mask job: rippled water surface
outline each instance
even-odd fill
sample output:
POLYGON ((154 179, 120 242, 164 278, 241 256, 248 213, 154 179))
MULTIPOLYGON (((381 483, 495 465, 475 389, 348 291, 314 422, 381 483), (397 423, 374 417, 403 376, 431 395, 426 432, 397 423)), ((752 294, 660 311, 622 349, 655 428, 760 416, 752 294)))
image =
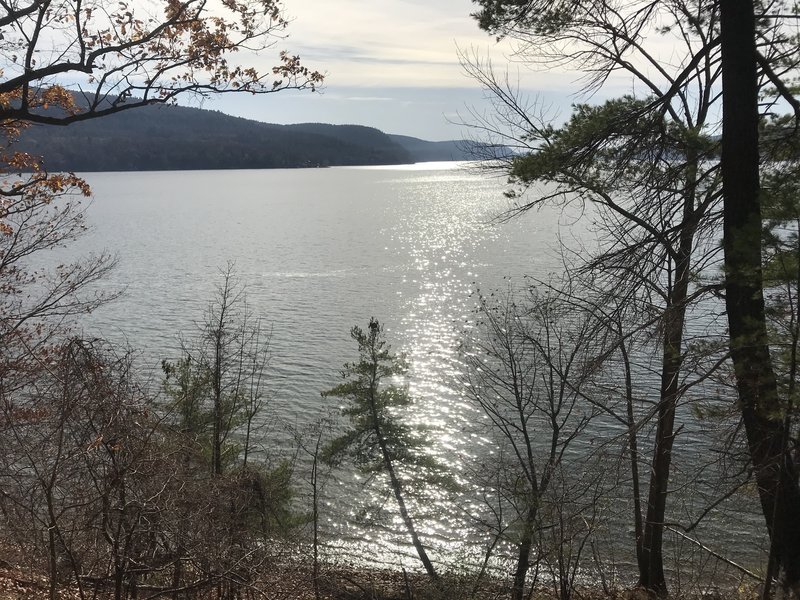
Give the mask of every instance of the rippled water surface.
MULTIPOLYGON (((234 261, 251 307, 271 325, 270 410, 290 422, 300 424, 314 421, 337 401, 323 401, 319 393, 336 385, 342 364, 358 356, 348 332, 353 325, 365 326, 372 315, 384 323, 394 351, 406 353, 410 366, 410 389, 415 401, 412 419, 429 430, 441 460, 455 466, 481 443, 466 433, 466 425, 477 417, 463 401, 455 383, 462 368, 457 354, 460 337, 474 307, 473 291, 508 287, 508 278, 521 285, 525 274, 545 275, 559 264, 556 242, 560 226, 571 232, 574 221, 557 210, 539 212, 511 223, 497 224, 494 219, 509 206, 503 194, 504 181, 452 163, 396 167, 290 170, 119 173, 87 174, 95 199, 88 212, 91 231, 70 253, 113 251, 120 265, 103 286, 126 290, 120 300, 95 312, 84 325, 92 334, 130 342, 158 382, 161 359, 178 357, 179 334, 190 339, 203 315, 227 261, 234 261)), ((444 543, 455 536, 453 519, 448 515, 427 521, 427 535, 444 543)), ((352 532, 343 516, 334 520, 342 536, 368 537, 376 534, 357 528, 352 532)), ((351 518, 363 508, 358 503, 349 505, 351 518)), ((384 532, 383 546, 392 544, 384 532)))
MULTIPOLYGON (((332 406, 319 395, 336 384, 342 364, 357 357, 348 332, 353 325, 365 326, 372 315, 384 323, 393 349, 407 354, 410 364, 410 389, 416 401, 412 419, 430 429, 439 458, 454 465, 481 450, 483 442, 467 425, 479 418, 463 400, 456 383, 462 366, 458 352, 459 339, 474 306, 473 291, 508 288, 507 278, 520 285, 527 273, 541 278, 559 269, 558 237, 590 243, 584 225, 557 209, 541 211, 501 225, 492 221, 507 208, 503 181, 451 164, 425 164, 407 167, 286 170, 123 173, 87 174, 96 198, 87 213, 92 230, 68 253, 111 251, 119 256, 119 268, 102 284, 112 290, 125 289, 122 299, 97 311, 83 324, 89 333, 127 342, 141 351, 141 362, 158 382, 160 360, 179 356, 179 334, 190 339, 203 315, 227 261, 235 261, 237 274, 246 287, 249 305, 272 326, 270 376, 271 412, 294 424, 311 423, 332 406)), ((452 507, 426 523, 425 536, 439 547, 458 547, 469 536, 459 529, 452 507)), ((378 539, 386 549, 405 539, 385 532, 347 529, 344 515, 330 519, 333 525, 360 538, 378 539)), ((746 532, 728 530, 726 544, 751 539, 746 532)), ((348 503, 351 518, 359 512, 360 500, 348 503)), ((629 544, 630 531, 612 532, 629 544)), ((743 530, 750 531, 753 522, 741 520, 743 530)))
MULTIPOLYGON (((273 326, 271 366, 276 404, 285 404, 301 418, 314 416, 320 405, 319 392, 334 385, 342 363, 353 358, 355 348, 348 335, 352 325, 365 325, 372 315, 384 323, 393 349, 407 353, 415 372, 414 387, 422 398, 435 398, 443 379, 441 370, 451 368, 458 332, 472 309, 472 290, 506 285, 502 279, 508 275, 522 282, 523 273, 544 273, 558 264, 554 243, 561 215, 558 211, 536 213, 530 218, 499 226, 491 221, 507 207, 502 180, 487 178, 448 163, 408 167, 287 170, 117 173, 87 174, 96 198, 87 213, 92 230, 70 252, 111 250, 118 256, 119 266, 103 286, 126 291, 120 300, 97 311, 89 321, 92 331, 116 340, 125 336, 150 365, 158 365, 161 359, 175 357, 179 332, 191 336, 193 321, 200 321, 227 261, 233 261, 253 309, 273 326)), ((452 407, 439 406, 430 412, 443 418, 452 407)))

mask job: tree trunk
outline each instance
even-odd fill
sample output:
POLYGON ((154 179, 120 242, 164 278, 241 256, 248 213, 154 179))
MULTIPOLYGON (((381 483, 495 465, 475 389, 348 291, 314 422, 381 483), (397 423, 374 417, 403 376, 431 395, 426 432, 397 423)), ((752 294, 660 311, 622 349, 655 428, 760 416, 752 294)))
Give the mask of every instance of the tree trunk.
POLYGON ((667 591, 663 563, 663 535, 674 435, 675 413, 679 394, 678 385, 682 362, 681 353, 688 274, 688 257, 685 256, 686 274, 680 276, 671 299, 672 305, 665 310, 661 386, 656 435, 642 545, 643 563, 640 567, 639 585, 661 596, 667 596, 667 591))
POLYGON ((212 471, 213 475, 218 476, 222 473, 222 405, 222 378, 221 367, 223 348, 222 349, 223 324, 224 306, 220 311, 221 315, 220 317, 219 328, 215 331, 214 364, 212 376, 213 406, 212 459, 212 471))
POLYGON ((673 282, 669 289, 668 304, 663 314, 662 363, 658 420, 643 537, 639 559, 640 576, 638 585, 661 596, 667 596, 667 590, 663 562, 663 536, 672 453, 675 434, 674 429, 675 413, 680 394, 679 383, 683 360, 682 356, 686 307, 689 286, 691 261, 696 225, 695 205, 698 156, 696 150, 690 146, 686 148, 687 172, 684 191, 682 215, 673 282))
POLYGON ((758 141, 758 91, 754 0, 723 0, 721 4, 723 111, 722 172, 724 207, 724 233, 725 287, 731 351, 741 412, 764 515, 771 540, 771 553, 784 574, 786 584, 797 593, 800 586, 800 497, 794 464, 788 452, 783 412, 768 348, 761 265, 761 218, 758 141))
POLYGON ((57 561, 58 557, 56 547, 56 542, 55 525, 51 522, 48 528, 48 561, 49 579, 48 594, 49 600, 57 600, 58 595, 57 590, 58 570, 57 561))
POLYGON ((410 536, 414 547, 429 577, 434 581, 438 580, 438 575, 417 533, 416 529, 406 506, 402 490, 402 486, 395 472, 393 458, 390 452, 380 424, 381 420, 377 408, 377 360, 373 355, 372 372, 369 394, 369 403, 374 425, 374 430, 382 455, 382 459, 390 479, 390 484, 397 503, 401 517, 410 536))
POLYGON ((396 499, 401 517, 412 540, 412 543, 427 573, 432 580, 438 580, 438 575, 417 533, 414 525, 406 506, 402 491, 401 484, 395 473, 393 462, 386 443, 382 433, 378 432, 378 440, 382 452, 384 463, 390 478, 390 482, 394 495, 396 499))
POLYGON ((628 432, 628 441, 630 457, 635 533, 635 544, 637 563, 640 575, 646 572, 647 558, 643 552, 644 533, 641 504, 641 490, 639 468, 639 457, 637 435, 637 426, 634 412, 633 399, 633 388, 630 361, 625 341, 620 328, 620 349, 624 368, 626 403, 626 412, 628 432))
POLYGON ((525 528, 519 545, 517 563, 515 571, 511 595, 511 600, 523 600, 526 580, 530 562, 530 556, 532 548, 537 506, 538 499, 533 499, 527 513, 524 524, 525 528))

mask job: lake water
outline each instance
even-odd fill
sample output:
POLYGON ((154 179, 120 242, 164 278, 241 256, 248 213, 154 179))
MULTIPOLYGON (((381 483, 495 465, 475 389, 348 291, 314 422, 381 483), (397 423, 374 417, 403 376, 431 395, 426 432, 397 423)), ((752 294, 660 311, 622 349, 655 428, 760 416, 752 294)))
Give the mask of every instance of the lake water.
POLYGON ((93 333, 114 339, 126 337, 150 365, 157 367, 163 358, 175 358, 179 333, 191 336, 194 322, 201 320, 227 262, 233 260, 251 306, 273 327, 271 368, 276 405, 284 404, 302 417, 316 415, 320 405, 319 392, 335 385, 341 364, 353 358, 355 349, 348 332, 353 325, 365 326, 371 316, 384 323, 393 349, 407 353, 413 366, 416 391, 427 398, 442 380, 436 366, 453 359, 458 333, 472 310, 471 293, 477 288, 506 287, 505 276, 522 285, 525 273, 543 274, 559 265, 555 244, 559 226, 566 219, 556 210, 498 226, 491 221, 507 207, 502 179, 484 177, 450 163, 406 167, 200 172, 103 173, 86 175, 96 197, 87 214, 92 230, 69 250, 71 254, 109 250, 118 256, 119 268, 102 284, 112 290, 125 289, 122 299, 97 311, 87 322, 93 333))
MULTIPOLYGON (((108 250, 118 255, 119 267, 102 285, 111 290, 126 290, 119 300, 96 311, 83 324, 89 334, 127 342, 140 351, 140 364, 158 386, 161 360, 179 357, 179 335, 191 339, 228 261, 234 261, 251 307, 271 325, 270 411, 296 426, 312 422, 333 405, 319 395, 336 384, 341 365, 357 357, 349 331, 354 324, 364 327, 373 315, 385 324, 388 339, 396 351, 406 353, 410 363, 410 389, 415 399, 414 420, 430 428, 439 456, 455 464, 484 443, 468 427, 479 417, 464 401, 456 383, 462 366, 458 353, 461 332, 471 318, 474 290, 507 289, 510 282, 522 286, 525 274, 543 278, 560 269, 559 238, 591 243, 588 225, 557 209, 536 212, 502 225, 493 220, 509 206, 502 193, 505 181, 450 163, 396 167, 289 170, 116 173, 86 174, 96 197, 88 210, 89 233, 66 252, 71 256, 108 250)), ((753 563, 761 559, 759 520, 749 507, 736 506, 728 516, 706 528, 703 539, 719 551, 753 563)), ((452 508, 442 507, 443 513, 425 524, 426 537, 441 553, 458 550, 467 533, 458 529, 452 508)), ((365 539, 386 548, 403 548, 404 536, 352 526, 340 511, 328 520, 342 538, 365 539)), ((610 532, 623 549, 632 546, 630 530, 610 532)), ((630 552, 614 559, 617 564, 630 563, 630 552)), ((690 444, 685 454, 700 452, 690 444)), ((351 502, 350 517, 359 511, 351 502)))

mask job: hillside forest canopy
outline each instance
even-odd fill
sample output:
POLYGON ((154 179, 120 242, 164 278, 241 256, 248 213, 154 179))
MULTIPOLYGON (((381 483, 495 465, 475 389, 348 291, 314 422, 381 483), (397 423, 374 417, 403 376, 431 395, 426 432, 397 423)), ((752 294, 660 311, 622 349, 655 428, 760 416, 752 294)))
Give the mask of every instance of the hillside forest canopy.
POLYGON ((689 541, 721 572, 715 594, 800 597, 800 494, 796 403, 800 341, 800 235, 797 72, 799 13, 792 2, 740 0, 473 0, 475 26, 515 44, 517 58, 533 69, 566 69, 580 74, 590 101, 576 103, 565 123, 553 123, 542 106, 516 89, 508 76, 480 57, 462 54, 464 68, 494 101, 494 111, 470 116, 487 169, 507 175, 508 219, 543 206, 576 204, 595 220, 600 246, 565 256, 563 277, 515 289, 476 292, 474 317, 462 336, 463 397, 487 424, 482 434, 496 451, 455 472, 431 457, 427 432, 414 425, 407 359, 392 350, 381 321, 370 315, 352 329, 353 355, 341 357, 342 381, 321 395, 343 402, 338 415, 322 411, 311 427, 296 427, 271 414, 285 450, 267 454, 262 432, 270 354, 268 315, 254 315, 232 264, 221 270, 217 291, 177 360, 164 362, 158 386, 146 386, 129 350, 103 340, 73 335, 75 321, 116 296, 95 285, 115 266, 106 253, 45 269, 38 258, 75 240, 86 230, 82 199, 92 192, 80 176, 46 170, 48 144, 37 157, 17 142, 35 124, 59 129, 124 113, 132 122, 154 106, 211 94, 316 91, 325 77, 282 47, 288 22, 278 0, 0 0, 0 121, 4 137, 0 207, 0 581, 14 597, 145 598, 530 598, 542 592, 562 599, 615 594, 615 566, 600 544, 610 503, 630 505, 626 553, 635 579, 622 585, 650 596, 708 592, 694 560, 671 572, 665 565, 671 539, 689 541), (396 516, 419 564, 418 574, 336 563, 337 547, 320 526, 336 497, 329 484, 346 480, 384 490, 381 509, 396 516), (740 565, 694 538, 699 526, 735 500, 758 506, 767 547, 760 565, 740 565), (431 490, 440 498, 435 508, 468 523, 477 554, 461 565, 434 554, 433 536, 424 528, 431 490), (674 466, 685 418, 707 425, 708 465, 678 481, 674 466), (726 329, 698 333, 698 313, 721 306, 726 329), (658 388, 639 395, 640 357, 656 365, 658 388), (613 423, 614 433, 592 450, 591 427, 600 418, 613 423), (256 53, 276 52, 275 66, 261 73, 246 63, 256 53), (680 511, 671 504, 678 486, 694 500, 680 511), (630 89, 605 100, 622 73, 630 89))

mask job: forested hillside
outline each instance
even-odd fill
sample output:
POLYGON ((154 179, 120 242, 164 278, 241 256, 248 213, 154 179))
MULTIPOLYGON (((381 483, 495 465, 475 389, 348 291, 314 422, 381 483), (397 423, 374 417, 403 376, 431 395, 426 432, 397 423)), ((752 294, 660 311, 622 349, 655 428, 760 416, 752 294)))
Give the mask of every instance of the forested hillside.
POLYGON ((135 112, 124 111, 100 120, 89 120, 62 127, 43 125, 29 128, 23 135, 19 146, 32 154, 46 156, 46 168, 52 171, 99 171, 316 167, 323 166, 401 164, 434 160, 469 160, 469 155, 459 142, 430 142, 405 136, 390 136, 374 128, 354 125, 303 124, 291 125, 270 124, 234 117, 216 111, 174 106, 152 105, 135 112))

